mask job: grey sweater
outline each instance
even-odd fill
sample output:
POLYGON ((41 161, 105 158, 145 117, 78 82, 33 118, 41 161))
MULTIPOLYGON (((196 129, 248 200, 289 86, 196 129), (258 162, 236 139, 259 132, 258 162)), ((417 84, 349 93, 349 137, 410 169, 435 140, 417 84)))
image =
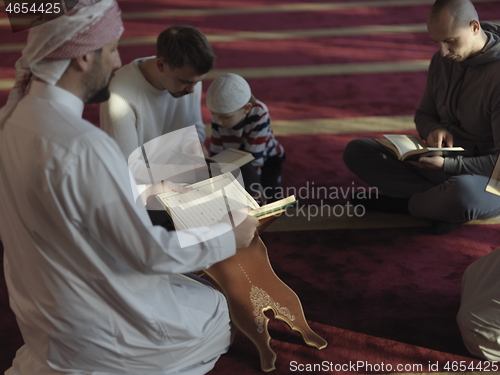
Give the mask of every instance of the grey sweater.
POLYGON ((415 115, 415 123, 420 136, 425 140, 430 133, 438 128, 445 128, 453 134, 454 146, 462 146, 467 150, 459 155, 455 154, 445 156, 444 171, 455 174, 476 174, 489 176, 493 169, 497 156, 500 151, 500 26, 487 22, 481 22, 482 27, 488 37, 488 42, 484 50, 480 55, 462 62, 455 62, 440 55, 439 51, 433 56, 429 69, 427 85, 422 99, 415 115))

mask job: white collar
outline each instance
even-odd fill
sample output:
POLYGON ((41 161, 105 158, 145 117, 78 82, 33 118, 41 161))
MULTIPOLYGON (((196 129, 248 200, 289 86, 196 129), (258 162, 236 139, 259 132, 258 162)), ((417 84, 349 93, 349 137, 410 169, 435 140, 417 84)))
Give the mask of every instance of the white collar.
POLYGON ((72 113, 81 118, 83 113, 84 105, 83 101, 75 95, 68 91, 57 86, 51 85, 41 81, 36 80, 32 80, 30 84, 29 94, 46 99, 50 101, 56 102, 63 105, 69 109, 72 113))

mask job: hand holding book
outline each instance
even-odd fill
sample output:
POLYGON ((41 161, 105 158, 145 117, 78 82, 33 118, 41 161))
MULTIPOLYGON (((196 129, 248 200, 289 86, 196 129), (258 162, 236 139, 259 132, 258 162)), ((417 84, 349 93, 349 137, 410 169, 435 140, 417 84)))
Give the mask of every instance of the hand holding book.
POLYGON ((428 147, 434 147, 438 148, 453 147, 453 135, 447 130, 443 128, 439 128, 430 133, 427 138, 426 143, 428 147))
POLYGON ((256 217, 249 215, 250 208, 246 207, 245 208, 234 210, 227 213, 220 221, 232 226, 234 235, 235 236, 236 248, 244 248, 248 247, 256 233, 259 221, 256 217))
MULTIPOLYGON (((427 169, 442 170, 444 165, 444 157, 440 155, 434 155, 422 154, 426 156, 420 156, 417 161, 408 160, 407 162, 419 168, 423 169, 427 169)), ((429 153, 430 154, 434 152, 429 153)))
MULTIPOLYGON (((421 158, 423 153, 427 157, 438 157, 438 154, 428 154, 431 152, 465 151, 462 147, 428 147, 426 143, 416 136, 410 135, 393 135, 384 135, 385 139, 376 139, 379 143, 394 153, 399 160, 405 160, 411 157, 415 159, 421 158)), ((450 142, 450 138, 439 138, 439 137, 430 142, 449 142, 450 142)))

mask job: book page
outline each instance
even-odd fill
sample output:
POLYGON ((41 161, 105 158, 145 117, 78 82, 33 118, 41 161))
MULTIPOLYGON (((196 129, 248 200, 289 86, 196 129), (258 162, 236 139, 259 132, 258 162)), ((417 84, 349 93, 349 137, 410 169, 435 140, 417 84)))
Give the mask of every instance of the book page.
POLYGON ((157 195, 158 199, 169 209, 176 228, 181 229, 194 228, 204 226, 210 226, 220 221, 228 212, 247 207, 254 209, 259 207, 258 203, 248 194, 240 183, 236 180, 232 174, 227 173, 222 175, 191 185, 192 190, 183 194, 172 192, 157 195))
POLYGON ((401 135, 384 135, 384 137, 391 141, 396 147, 398 151, 400 156, 402 156, 408 152, 416 150, 420 150, 425 149, 425 147, 419 138, 415 136, 401 135))
POLYGON ((486 191, 493 194, 498 195, 500 196, 500 165, 499 160, 500 162, 500 158, 499 156, 496 163, 485 190, 486 191))

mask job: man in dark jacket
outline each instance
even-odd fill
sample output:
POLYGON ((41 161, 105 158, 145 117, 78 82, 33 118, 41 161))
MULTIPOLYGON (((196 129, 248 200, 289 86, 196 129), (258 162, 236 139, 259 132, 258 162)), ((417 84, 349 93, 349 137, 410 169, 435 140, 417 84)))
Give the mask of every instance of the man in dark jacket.
POLYGON ((357 139, 348 144, 344 154, 344 160, 349 169, 370 185, 378 187, 385 195, 375 199, 358 201, 369 209, 400 213, 409 213, 413 216, 434 220, 434 234, 443 234, 452 230, 462 223, 470 220, 492 218, 500 215, 500 197, 484 191, 500 150, 500 26, 487 22, 480 22, 473 4, 468 0, 437 0, 432 7, 428 19, 428 33, 439 47, 430 64, 427 86, 415 116, 416 127, 421 138, 431 147, 462 146, 466 151, 422 156, 416 160, 404 162, 399 161, 388 150, 372 139, 357 139))

